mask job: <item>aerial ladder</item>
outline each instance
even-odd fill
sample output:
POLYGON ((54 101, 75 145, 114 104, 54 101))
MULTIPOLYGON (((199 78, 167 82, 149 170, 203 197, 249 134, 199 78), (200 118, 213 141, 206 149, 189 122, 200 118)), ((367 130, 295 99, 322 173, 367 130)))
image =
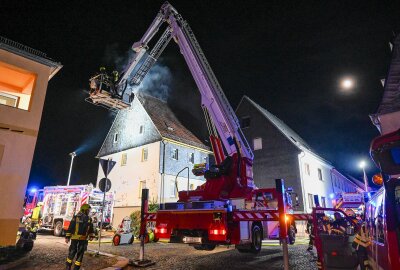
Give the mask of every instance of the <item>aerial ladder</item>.
POLYGON ((155 238, 166 238, 171 242, 192 244, 196 249, 211 250, 217 245, 235 245, 240 252, 260 252, 262 240, 268 237, 268 225, 273 221, 280 221, 281 237, 291 236, 290 243, 294 243, 296 230, 294 220, 307 220, 312 215, 304 214, 294 214, 290 194, 278 178, 275 188, 258 189, 253 182, 253 153, 241 130, 239 122, 204 54, 193 32, 188 24, 170 3, 165 2, 154 20, 141 39, 133 44, 132 49, 137 53, 121 74, 118 82, 112 85, 106 74, 97 74, 90 79, 91 91, 87 100, 96 105, 104 106, 110 109, 119 110, 128 108, 135 97, 134 88, 140 84, 163 51, 172 39, 177 43, 199 90, 201 97, 201 102, 210 136, 210 140, 216 163, 208 169, 200 167, 193 170, 196 175, 204 175, 206 182, 195 190, 179 192, 179 201, 172 203, 165 203, 157 213, 146 214, 146 221, 155 223, 155 238), (149 48, 149 43, 164 23, 166 28, 152 49, 149 48))

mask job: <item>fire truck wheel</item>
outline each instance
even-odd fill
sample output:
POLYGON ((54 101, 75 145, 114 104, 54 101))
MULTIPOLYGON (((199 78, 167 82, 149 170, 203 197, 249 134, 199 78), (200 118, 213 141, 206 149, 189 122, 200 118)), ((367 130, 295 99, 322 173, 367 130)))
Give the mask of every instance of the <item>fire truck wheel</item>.
POLYGON ((62 236, 63 230, 63 226, 62 221, 57 221, 54 227, 54 236, 58 236, 58 237, 62 236))
POLYGON ((290 226, 288 232, 288 236, 289 244, 292 245, 295 243, 296 237, 296 232, 294 227, 292 226, 290 226))
POLYGON ((114 235, 112 242, 114 246, 118 246, 120 243, 120 239, 121 239, 120 235, 116 235, 118 234, 114 235))
POLYGON ((259 253, 261 251, 262 243, 262 230, 259 224, 255 224, 252 228, 252 239, 251 248, 251 252, 255 254, 259 253))
POLYGON ((155 242, 155 243, 159 241, 159 238, 154 237, 153 242, 155 242))
POLYGON ((128 243, 128 244, 132 244, 134 241, 134 237, 133 234, 128 243))

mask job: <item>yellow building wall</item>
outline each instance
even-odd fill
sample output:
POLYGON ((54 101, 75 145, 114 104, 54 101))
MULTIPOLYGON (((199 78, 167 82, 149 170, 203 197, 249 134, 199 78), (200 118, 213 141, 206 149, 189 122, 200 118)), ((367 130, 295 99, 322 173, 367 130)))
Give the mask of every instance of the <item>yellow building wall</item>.
POLYGON ((42 64, 4 50, 0 49, 0 61, 34 73, 38 76, 36 80, 31 98, 29 110, 23 110, 7 106, 0 105, 0 145, 3 150, 0 163, 0 246, 4 246, 15 245, 19 222, 21 216, 22 218, 24 197, 29 176, 43 108, 51 68, 42 64))

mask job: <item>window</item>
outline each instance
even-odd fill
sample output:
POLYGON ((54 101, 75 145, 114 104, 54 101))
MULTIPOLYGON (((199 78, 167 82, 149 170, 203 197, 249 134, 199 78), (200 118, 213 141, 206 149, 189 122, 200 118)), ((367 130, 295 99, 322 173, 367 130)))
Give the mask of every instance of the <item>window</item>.
POLYGON ((171 151, 171 158, 177 160, 178 160, 178 149, 173 148, 171 151))
POLYGON ((318 179, 322 181, 323 180, 322 175, 322 171, 319 167, 318 170, 318 179))
POLYGON ((312 209, 314 206, 314 199, 312 194, 308 194, 308 204, 310 209, 312 209))
POLYGON ((246 116, 242 117, 240 121, 241 127, 243 129, 250 127, 250 118, 249 116, 246 116))
POLYGON ((121 157, 121 166, 125 166, 127 163, 127 153, 123 153, 121 157))
POLYGON ((13 95, 0 92, 0 104, 9 106, 14 107, 18 107, 19 99, 19 97, 13 95))
POLYGON ((310 167, 308 163, 305 163, 305 171, 307 175, 310 175, 310 167))
POLYGON ((143 126, 145 125, 141 125, 139 129, 139 134, 144 134, 145 127, 143 126))
POLYGON ((148 160, 148 148, 142 148, 142 150, 141 161, 143 162, 148 160))
POLYGON ((262 138, 258 137, 259 138, 254 138, 253 141, 253 148, 254 150, 258 150, 262 149, 262 138))
POLYGON ((146 188, 146 181, 139 181, 139 198, 143 197, 142 196, 142 189, 146 188))
POLYGON ((189 153, 189 163, 194 164, 194 153, 189 153))
POLYGON ((117 143, 118 141, 118 133, 116 133, 114 134, 113 143, 117 143))
POLYGON ((31 102, 31 97, 33 93, 37 75, 29 71, 21 69, 21 68, 4 63, 0 61, 0 105, 3 105, 13 107, 24 110, 29 110, 31 102))
POLYGON ((321 195, 321 207, 325 208, 326 206, 326 204, 325 197, 322 197, 321 195))

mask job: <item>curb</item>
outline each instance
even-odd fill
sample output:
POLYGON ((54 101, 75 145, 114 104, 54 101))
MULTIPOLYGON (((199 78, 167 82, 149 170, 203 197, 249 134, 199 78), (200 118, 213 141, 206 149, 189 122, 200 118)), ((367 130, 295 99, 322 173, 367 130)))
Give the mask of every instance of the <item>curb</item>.
MULTIPOLYGON (((109 267, 101 269, 102 270, 120 270, 127 266, 129 262, 129 259, 124 257, 108 253, 102 252, 98 253, 103 256, 105 256, 118 259, 117 260, 117 262, 113 265, 109 267)), ((94 250, 88 250, 88 252, 93 253, 93 254, 98 252, 94 250)))

